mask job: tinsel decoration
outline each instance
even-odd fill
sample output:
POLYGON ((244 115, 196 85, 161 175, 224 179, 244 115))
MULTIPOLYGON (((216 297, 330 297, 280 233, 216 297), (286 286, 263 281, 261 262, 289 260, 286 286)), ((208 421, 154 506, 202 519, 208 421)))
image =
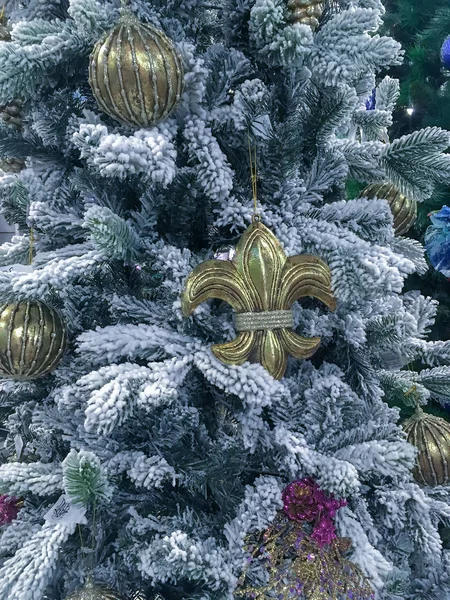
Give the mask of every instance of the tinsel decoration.
MULTIPOLYGON (((278 514, 274 522, 262 535, 248 536, 245 542, 245 549, 248 554, 247 566, 239 580, 235 595, 242 598, 260 600, 294 600, 301 596, 308 600, 374 600, 374 593, 369 582, 358 566, 346 558, 346 553, 350 550, 351 544, 349 540, 334 536, 328 544, 321 545, 310 535, 311 525, 300 520, 289 518, 286 513, 286 496, 285 499, 285 511, 278 514), (262 566, 267 572, 267 576, 261 584, 258 580, 262 566)), ((302 502, 300 497, 299 512, 306 510, 306 515, 311 508, 315 514, 314 503, 302 502)), ((294 503, 288 503, 288 512, 294 511, 294 503)), ((307 485, 302 489, 311 491, 311 486, 307 485)), ((311 496, 307 491, 304 500, 311 496)))
POLYGON ((0 377, 10 378, 21 381, 34 380, 52 371, 57 366, 65 351, 67 344, 67 330, 63 319, 56 310, 40 301, 34 300, 27 300, 12 304, 5 304, 0 307, 0 377))
POLYGON ((288 0, 287 5, 290 12, 290 22, 308 25, 313 30, 317 29, 321 17, 325 7, 325 2, 322 0, 288 0))
POLYGON ((395 234, 399 236, 406 234, 414 224, 417 217, 417 204, 415 200, 407 199, 393 184, 387 183, 385 184, 373 184, 369 186, 361 193, 361 197, 365 197, 369 199, 377 198, 386 200, 390 207, 394 220, 394 224, 395 234))
POLYGON ((0 526, 10 523, 17 518, 17 516, 24 503, 23 499, 5 495, 0 495, 0 526))
POLYGON ((90 575, 85 585, 66 597, 66 600, 125 600, 123 597, 113 590, 107 587, 93 583, 93 579, 90 575))
POLYGON ((445 40, 441 48, 441 61, 445 68, 449 70, 450 70, 450 36, 445 39, 445 40))
POLYGON ((287 367, 288 354, 302 360, 311 357, 320 345, 320 338, 304 338, 293 332, 294 322, 291 306, 296 300, 308 296, 319 299, 331 310, 335 310, 336 302, 331 289, 331 274, 328 266, 318 257, 302 255, 287 258, 279 241, 269 229, 255 216, 254 221, 241 237, 232 260, 209 260, 197 266, 188 277, 182 295, 182 313, 188 317, 204 301, 214 298, 222 300, 231 305, 235 312, 235 326, 239 334, 232 342, 211 346, 216 357, 225 364, 240 365, 247 361, 261 364, 275 379, 281 379, 287 367))
POLYGON ((137 17, 124 7, 117 25, 103 36, 97 43, 91 53, 89 71, 89 81, 95 98, 100 108, 119 122, 143 128, 155 125, 166 118, 180 100, 184 83, 184 71, 181 57, 174 44, 164 33, 151 25, 140 22, 137 17))
POLYGON ((427 230, 425 237, 425 245, 429 259, 434 268, 446 276, 450 278, 450 208, 444 205, 441 210, 430 215, 432 225, 427 230))
POLYGON ((419 406, 412 417, 403 423, 403 428, 407 436, 407 441, 419 449, 416 466, 413 472, 414 477, 420 484, 431 486, 446 485, 450 483, 450 424, 442 418, 425 413, 419 406))

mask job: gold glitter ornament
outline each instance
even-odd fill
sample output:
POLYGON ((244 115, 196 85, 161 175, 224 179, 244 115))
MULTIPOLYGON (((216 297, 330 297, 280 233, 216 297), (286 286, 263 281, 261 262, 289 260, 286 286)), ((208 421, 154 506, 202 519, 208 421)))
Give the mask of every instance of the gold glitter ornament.
POLYGON ((408 442, 418 448, 418 453, 416 466, 413 472, 415 478, 420 484, 433 486, 450 484, 450 424, 442 418, 428 414, 418 407, 414 415, 403 423, 403 428, 407 436, 408 442))
POLYGON ((235 593, 236 597, 251 600, 297 600, 301 597, 307 600, 374 600, 374 593, 369 582, 357 565, 348 560, 345 556, 351 545, 349 540, 342 538, 336 538, 328 545, 322 548, 305 532, 300 524, 287 521, 282 514, 278 514, 274 522, 263 534, 256 537, 248 536, 245 541, 245 549, 249 555, 248 564, 240 578, 235 593), (267 570, 268 576, 265 584, 248 583, 253 577, 249 578, 253 564, 257 564, 256 572, 260 572, 262 566, 267 570))
POLYGON ((320 19, 324 10, 325 2, 321 0, 288 0, 287 5, 291 14, 290 18, 291 22, 303 24, 310 26, 314 30, 318 27, 320 19))
POLYGON ((101 110, 120 122, 144 128, 155 125, 169 115, 181 98, 184 82, 184 71, 181 57, 174 44, 164 33, 151 25, 142 23, 127 9, 123 7, 121 16, 116 26, 104 35, 97 43, 91 53, 89 71, 89 81, 95 98, 101 110))
POLYGON ((405 196, 392 184, 387 183, 385 184, 373 184, 369 186, 362 192, 360 197, 366 197, 371 200, 376 197, 380 199, 386 199, 389 205, 394 218, 394 227, 396 235, 403 235, 408 232, 415 222, 417 217, 417 201, 409 199, 405 196))
POLYGON ((331 274, 328 266, 318 257, 302 255, 287 258, 280 243, 271 231, 256 219, 244 233, 239 242, 232 260, 210 260, 198 265, 188 277, 182 296, 182 312, 187 317, 203 302, 212 298, 220 299, 230 304, 235 311, 237 336, 232 342, 211 346, 215 356, 225 364, 240 365, 247 361, 262 364, 274 378, 281 379, 286 371, 288 354, 300 359, 309 358, 316 352, 321 342, 320 338, 304 338, 293 332, 294 322, 291 307, 296 300, 309 296, 319 299, 331 310, 335 310, 336 302, 331 289, 331 274))
POLYGON ((85 585, 66 597, 66 600, 125 600, 123 597, 113 590, 107 587, 100 585, 94 583, 92 578, 90 575, 85 585))
POLYGON ((41 301, 33 300, 27 300, 12 304, 5 304, 0 306, 0 377, 10 378, 20 381, 34 380, 52 371, 60 361, 65 351, 67 344, 67 331, 63 320, 58 312, 41 301))

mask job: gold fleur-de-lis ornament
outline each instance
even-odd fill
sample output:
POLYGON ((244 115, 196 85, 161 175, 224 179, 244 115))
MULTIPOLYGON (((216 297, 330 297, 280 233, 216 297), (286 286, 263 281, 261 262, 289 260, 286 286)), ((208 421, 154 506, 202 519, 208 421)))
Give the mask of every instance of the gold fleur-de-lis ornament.
POLYGON ((213 298, 220 299, 231 305, 235 312, 235 324, 238 334, 235 339, 227 343, 212 346, 212 351, 219 360, 228 365, 240 365, 247 361, 261 364, 276 379, 281 379, 286 371, 288 354, 300 359, 310 358, 320 346, 320 337, 306 338, 294 332, 294 321, 291 307, 296 300, 309 296, 319 299, 331 310, 335 310, 336 302, 331 289, 331 273, 329 267, 320 258, 308 255, 286 256, 280 243, 273 233, 260 222, 259 216, 255 215, 252 223, 241 237, 232 260, 208 260, 197 266, 188 277, 182 296, 182 313, 188 317, 202 302, 213 298))

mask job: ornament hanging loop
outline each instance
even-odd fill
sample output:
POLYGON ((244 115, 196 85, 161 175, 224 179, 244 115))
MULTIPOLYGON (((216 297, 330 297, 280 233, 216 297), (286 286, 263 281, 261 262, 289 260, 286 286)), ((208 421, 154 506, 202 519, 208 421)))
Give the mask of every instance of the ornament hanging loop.
POLYGON ((29 243, 29 265, 32 265, 34 253, 34 240, 35 240, 33 227, 30 228, 29 243))
POLYGON ((261 222, 262 218, 258 211, 258 199, 257 176, 257 155, 256 144, 252 151, 250 134, 248 134, 249 159, 250 163, 250 170, 252 187, 253 203, 253 211, 252 222, 255 223, 261 222))
POLYGON ((419 396, 417 392, 417 385, 413 383, 413 386, 404 394, 406 398, 407 397, 412 396, 414 400, 416 410, 421 410, 420 402, 419 400, 419 396))

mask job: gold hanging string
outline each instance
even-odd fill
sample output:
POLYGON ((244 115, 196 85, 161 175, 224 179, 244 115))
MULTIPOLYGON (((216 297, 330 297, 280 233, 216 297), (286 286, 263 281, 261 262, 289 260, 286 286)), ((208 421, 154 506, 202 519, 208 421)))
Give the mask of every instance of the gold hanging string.
POLYGON ((250 135, 248 135, 248 142, 249 154, 250 168, 252 188, 253 202, 253 212, 254 210, 253 219, 254 221, 260 220, 260 216, 258 213, 258 200, 257 177, 257 150, 255 145, 254 151, 252 151, 250 135))
POLYGON ((33 261, 34 247, 34 243, 35 239, 34 235, 34 231, 33 227, 30 228, 29 245, 29 265, 31 265, 33 261))
POLYGON ((81 547, 81 551, 83 552, 84 544, 82 532, 81 524, 78 524, 77 526, 79 534, 81 547))
POLYGON ((416 408, 419 408, 420 407, 419 398, 417 392, 417 385, 415 384, 406 392, 404 393, 405 397, 413 396, 415 402, 416 408))
POLYGON ((96 503, 96 499, 94 499, 93 505, 92 528, 92 534, 91 557, 91 575, 93 576, 95 566, 96 548, 96 524, 97 526, 96 520, 97 516, 96 511, 97 507, 96 503))
POLYGON ((2 23, 5 17, 5 6, 3 5, 0 10, 0 23, 2 23))

